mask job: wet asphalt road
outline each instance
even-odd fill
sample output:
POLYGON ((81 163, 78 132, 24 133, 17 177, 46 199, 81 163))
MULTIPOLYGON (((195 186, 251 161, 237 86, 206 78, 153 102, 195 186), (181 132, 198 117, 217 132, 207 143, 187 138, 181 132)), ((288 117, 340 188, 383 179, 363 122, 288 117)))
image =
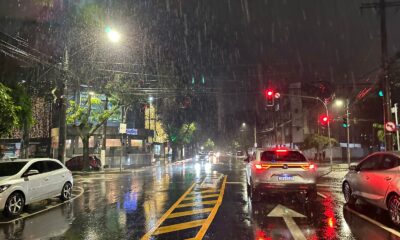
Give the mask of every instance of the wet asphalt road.
POLYGON ((85 176, 75 176, 75 199, 69 203, 62 204, 57 200, 47 201, 30 206, 23 215, 23 218, 7 223, 8 219, 0 218, 0 239, 140 239, 144 236, 150 239, 320 239, 399 239, 397 229, 390 224, 387 213, 367 204, 360 203, 350 210, 345 206, 340 187, 340 179, 344 172, 320 178, 318 190, 320 194, 316 203, 307 203, 300 197, 287 194, 266 199, 253 205, 248 199, 244 177, 244 165, 241 159, 227 158, 212 159, 208 162, 196 162, 191 160, 166 166, 162 165, 126 174, 93 174, 85 176), (370 223, 372 218, 376 223, 370 223), (358 213, 362 213, 364 219, 358 213))

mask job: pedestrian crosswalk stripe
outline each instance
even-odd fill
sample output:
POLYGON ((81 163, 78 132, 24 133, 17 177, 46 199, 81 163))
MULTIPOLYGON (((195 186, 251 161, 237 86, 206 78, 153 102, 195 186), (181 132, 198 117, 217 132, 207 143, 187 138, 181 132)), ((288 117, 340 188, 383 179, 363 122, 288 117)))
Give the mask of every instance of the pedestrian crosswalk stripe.
POLYGON ((196 202, 186 203, 180 204, 176 207, 178 208, 189 207, 194 206, 205 205, 214 204, 218 201, 216 200, 212 200, 208 201, 196 202))
POLYGON ((210 211, 214 208, 206 208, 202 209, 197 209, 189 211, 179 212, 173 213, 168 216, 168 218, 175 218, 180 217, 193 215, 198 214, 212 212, 210 211))
POLYGON ((201 199, 199 198, 203 199, 217 197, 220 195, 218 194, 212 194, 210 195, 204 195, 189 197, 187 197, 183 200, 185 201, 190 200, 201 199))
POLYGON ((206 193, 219 193, 219 190, 213 189, 207 189, 209 190, 195 191, 194 191, 187 195, 192 195, 206 193))
POLYGON ((197 227, 202 226, 205 221, 205 219, 200 219, 202 220, 197 220, 189 222, 187 222, 171 225, 160 227, 151 235, 157 235, 172 232, 186 229, 193 228, 197 227))

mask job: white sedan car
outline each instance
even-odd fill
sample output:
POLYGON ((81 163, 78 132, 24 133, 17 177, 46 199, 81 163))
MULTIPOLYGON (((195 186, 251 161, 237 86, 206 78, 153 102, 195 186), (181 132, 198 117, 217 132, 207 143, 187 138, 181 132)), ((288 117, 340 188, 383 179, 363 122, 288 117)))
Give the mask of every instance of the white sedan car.
POLYGON ((0 162, 0 211, 3 211, 4 215, 8 217, 16 217, 21 213, 25 205, 46 199, 59 196, 62 201, 70 199, 72 191, 73 181, 72 173, 62 164, 58 160, 52 159, 26 159, 22 160, 19 160, 0 162))

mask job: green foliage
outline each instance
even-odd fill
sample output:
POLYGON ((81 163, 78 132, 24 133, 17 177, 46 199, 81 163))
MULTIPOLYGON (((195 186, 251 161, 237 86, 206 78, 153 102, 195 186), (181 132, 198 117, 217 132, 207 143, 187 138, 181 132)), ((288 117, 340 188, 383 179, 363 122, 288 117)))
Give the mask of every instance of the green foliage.
POLYGON ((174 128, 170 127, 166 129, 169 141, 170 141, 175 145, 181 147, 192 142, 195 133, 197 128, 195 123, 193 122, 191 123, 187 123, 183 124, 180 128, 174 128))
POLYGON ((206 150, 213 150, 215 146, 215 145, 214 141, 209 138, 208 138, 204 144, 203 145, 206 150))
POLYGON ((18 106, 17 115, 21 128, 25 123, 28 130, 34 123, 32 108, 32 103, 31 98, 24 87, 20 85, 18 85, 12 89, 12 96, 14 100, 15 105, 18 106))
POLYGON ((316 149, 318 153, 319 152, 329 147, 329 142, 331 142, 332 146, 335 146, 339 143, 333 138, 329 139, 328 137, 318 134, 311 134, 307 136, 303 143, 300 147, 301 150, 316 149))
POLYGON ((0 82, 0 136, 2 136, 9 133, 14 127, 19 126, 18 111, 20 111, 21 107, 15 105, 12 98, 10 94, 11 90, 2 84, 0 82))
MULTIPOLYGON (((373 124, 373 128, 377 129, 376 136, 378 139, 380 143, 385 143, 385 133, 383 124, 375 123, 373 124)), ((395 142, 398 140, 395 138, 397 138, 396 134, 392 134, 393 140, 395 142)))
POLYGON ((110 109, 104 110, 104 103, 98 98, 94 96, 90 96, 83 103, 79 104, 74 101, 69 101, 69 106, 67 110, 67 124, 73 125, 77 130, 81 138, 88 138, 94 134, 96 130, 102 126, 107 120, 109 118, 115 114, 118 114, 120 106, 116 104, 110 109))

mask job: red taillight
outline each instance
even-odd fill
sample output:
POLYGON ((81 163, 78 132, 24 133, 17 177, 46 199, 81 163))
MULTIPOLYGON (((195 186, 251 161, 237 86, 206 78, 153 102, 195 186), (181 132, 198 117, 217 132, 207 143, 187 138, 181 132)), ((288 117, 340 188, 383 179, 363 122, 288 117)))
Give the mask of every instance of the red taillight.
POLYGON ((277 148, 276 153, 287 153, 288 150, 284 149, 278 149, 277 148))
POLYGON ((260 170, 261 168, 262 170, 262 165, 260 164, 255 164, 255 168, 260 170))
POLYGON ((309 170, 315 170, 316 166, 314 164, 310 164, 309 166, 309 170))

